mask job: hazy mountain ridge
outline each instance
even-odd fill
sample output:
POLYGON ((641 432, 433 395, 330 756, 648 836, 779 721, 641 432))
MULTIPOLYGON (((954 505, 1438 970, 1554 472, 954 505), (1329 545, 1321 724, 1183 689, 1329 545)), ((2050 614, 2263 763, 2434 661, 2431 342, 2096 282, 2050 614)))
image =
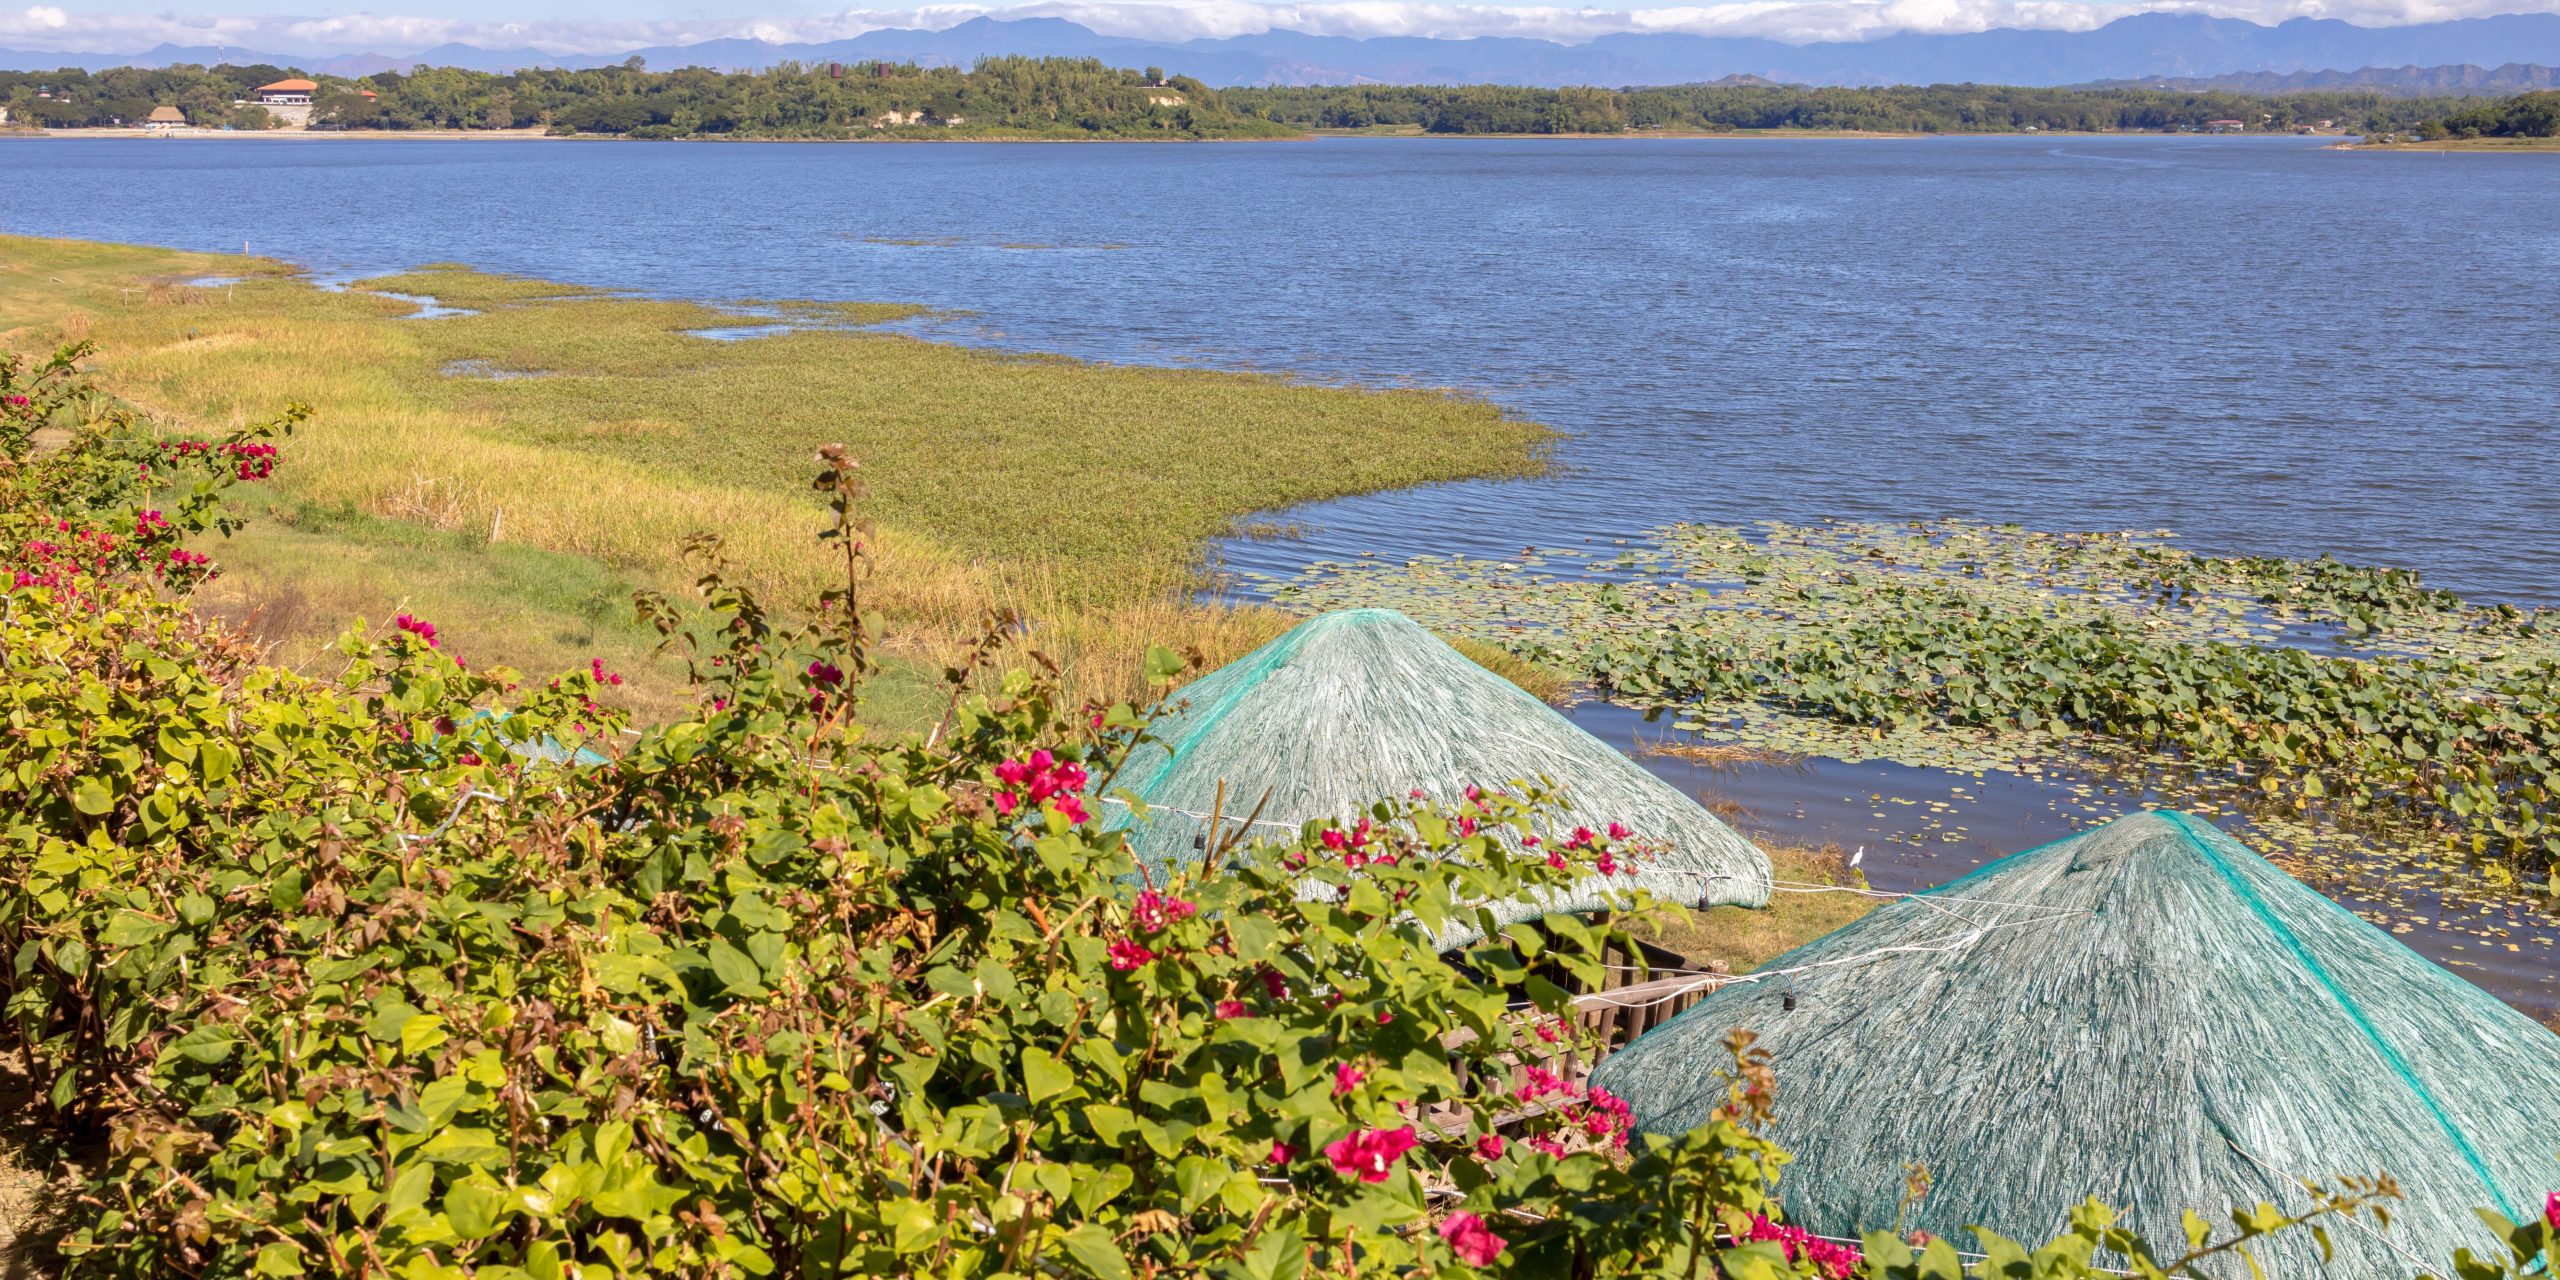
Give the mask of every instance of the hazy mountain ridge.
POLYGON ((365 54, 319 58, 271 52, 166 45, 138 54, 34 53, 0 49, 0 68, 38 70, 224 61, 357 76, 424 63, 499 72, 537 66, 597 66, 640 56, 651 68, 760 69, 788 61, 814 63, 886 60, 957 66, 988 55, 1091 56, 1122 66, 1155 65, 1217 85, 1486 83, 1620 86, 1695 83, 1737 74, 1814 85, 1977 83, 2054 86, 2116 81, 2182 83, 2271 76, 2270 83, 2326 74, 2350 78, 2303 87, 2496 92, 2544 86, 2531 72, 2560 64, 2560 14, 2520 14, 2371 29, 2332 19, 2295 19, 2271 26, 2236 19, 2157 13, 2127 17, 2090 31, 2003 29, 1956 35, 1897 34, 1870 41, 1792 45, 1765 39, 1654 33, 1614 34, 1573 45, 1526 38, 1332 37, 1285 31, 1168 44, 1106 36, 1064 19, 974 19, 945 30, 885 29, 840 41, 791 45, 736 38, 578 58, 450 44, 404 56, 365 54))
POLYGON ((2194 92, 2223 91, 2262 95, 2325 91, 2369 91, 2408 97, 2515 94, 2560 87, 2560 68, 2509 62, 2491 69, 2472 64, 2429 67, 2367 67, 2352 71, 2254 72, 2207 77, 2149 78, 2092 82, 2084 88, 2153 88, 2194 92))

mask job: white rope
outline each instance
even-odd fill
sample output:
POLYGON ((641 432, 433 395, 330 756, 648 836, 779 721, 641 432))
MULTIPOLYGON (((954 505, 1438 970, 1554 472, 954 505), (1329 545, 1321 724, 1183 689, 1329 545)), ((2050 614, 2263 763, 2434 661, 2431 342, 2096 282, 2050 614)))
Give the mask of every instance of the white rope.
POLYGON ((1995 930, 2051 923, 2091 914, 2082 909, 2063 909, 2024 919, 1977 925, 1962 935, 1932 942, 1889 946, 1853 955, 1778 969, 1768 969, 1740 975, 1700 975, 1697 980, 1660 991, 1639 1002, 1615 1001, 1605 992, 1584 995, 1575 999, 1576 1007, 1602 1007, 1633 1009, 1653 1007, 1704 989, 1747 984, 1821 970, 1847 966, 1893 954, 1944 954, 1961 950, 1995 930))
MULTIPOLYGON (((1145 807, 1148 812, 1162 811, 1180 814, 1206 824, 1220 824, 1257 825, 1275 827, 1290 831, 1297 831, 1300 825, 1271 819, 1249 818, 1207 814, 1162 804, 1146 803, 1145 807)), ((1102 798, 1102 803, 1118 805, 1135 810, 1131 803, 1118 797, 1108 796, 1102 798)))
POLYGON ((484 799, 502 806, 506 803, 505 798, 497 793, 466 786, 445 818, 425 834, 400 833, 398 839, 403 846, 435 842, 442 837, 458 819, 469 803, 475 799, 484 799))

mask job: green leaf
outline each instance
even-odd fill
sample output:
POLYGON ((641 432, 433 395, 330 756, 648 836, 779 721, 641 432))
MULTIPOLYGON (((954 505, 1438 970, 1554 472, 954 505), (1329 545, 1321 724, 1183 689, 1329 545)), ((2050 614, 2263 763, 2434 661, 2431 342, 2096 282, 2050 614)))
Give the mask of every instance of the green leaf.
POLYGON ((95 816, 107 813, 113 805, 113 792, 105 780, 93 777, 83 777, 74 784, 72 797, 75 808, 83 813, 95 816))
POLYGON ((229 1057, 237 1041, 232 1031, 227 1026, 203 1023, 169 1044, 163 1054, 173 1054, 204 1064, 220 1063, 229 1057))
POLYGON ((493 1181, 476 1174, 453 1184, 447 1189, 441 1209, 453 1230, 464 1239, 478 1239, 492 1234, 503 1220, 508 1206, 508 1192, 493 1181))
POLYGON ((725 941, 714 940, 708 949, 709 959, 716 976, 731 994, 742 996, 760 996, 765 994, 761 971, 748 956, 725 941))
POLYGON ((1022 1068, 1026 1093, 1032 1104, 1042 1103, 1067 1091, 1074 1086, 1074 1074, 1053 1055, 1040 1048, 1026 1048, 1022 1055, 1022 1068))
POLYGON ((928 1248, 941 1237, 941 1221, 931 1203, 912 1199, 901 1199, 884 1204, 880 1214, 883 1224, 889 1228, 892 1248, 902 1254, 912 1254, 928 1248))
POLYGON ((301 1260, 301 1251, 293 1242, 280 1240, 266 1244, 256 1254, 253 1269, 255 1274, 267 1276, 296 1276, 305 1274, 305 1268, 301 1260))
POLYGON ((1088 1272, 1105 1280, 1127 1280, 1130 1274, 1126 1261, 1120 1252, 1110 1231, 1094 1223, 1085 1223, 1066 1233, 1061 1243, 1076 1263, 1088 1272))
POLYGON ((1134 1113, 1119 1106, 1104 1104, 1083 1107, 1083 1114, 1087 1124, 1104 1143, 1117 1146, 1122 1144, 1137 1122, 1134 1113))

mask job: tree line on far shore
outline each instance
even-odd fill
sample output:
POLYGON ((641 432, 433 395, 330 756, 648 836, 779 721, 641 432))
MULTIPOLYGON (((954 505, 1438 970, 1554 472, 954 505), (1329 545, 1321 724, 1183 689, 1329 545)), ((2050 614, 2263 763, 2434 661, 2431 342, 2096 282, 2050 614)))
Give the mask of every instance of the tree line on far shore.
MULTIPOLYGON (((638 61, 581 70, 531 69, 504 75, 428 66, 359 78, 319 77, 309 127, 325 130, 507 129, 641 137, 819 138, 856 136, 1273 137, 1308 129, 1399 127, 1437 134, 1599 134, 1654 131, 1818 130, 1929 133, 2105 131, 2390 132, 2445 136, 2549 136, 2560 129, 2560 92, 2543 91, 2501 100, 2328 91, 2268 95, 2127 87, 2082 89, 1971 85, 1816 88, 1728 82, 1636 89, 1363 85, 1214 90, 1192 77, 1110 67, 1097 59, 997 57, 963 69, 880 62, 783 65, 750 74, 691 68, 652 73, 638 61)), ((197 126, 259 129, 282 123, 251 101, 256 87, 297 74, 287 67, 229 66, 0 73, 0 98, 16 121, 63 129, 140 123, 155 106, 176 106, 197 126)))
POLYGON ((2235 128, 2247 132, 2405 130, 2482 104, 2471 98, 2394 98, 2380 93, 2331 91, 2266 95, 2131 88, 2075 89, 1962 84, 1853 88, 1711 83, 1638 89, 1548 89, 1490 85, 1442 87, 1354 86, 1237 89, 1226 92, 1230 106, 1303 128, 1409 127, 1436 134, 1595 134, 1659 130, 1709 131, 1798 130, 1946 133, 2053 131, 2206 131, 2235 128))
POLYGON ((2500 137, 2541 138, 2560 137, 2560 89, 2521 94, 2506 100, 2482 104, 2433 122, 2421 131, 2427 136, 2457 138, 2500 137))
MULTIPOLYGON (((539 127, 558 134, 602 134, 657 138, 695 137, 828 138, 888 132, 1113 137, 1261 137, 1294 132, 1259 115, 1234 112, 1201 81, 1156 70, 1115 69, 1093 58, 984 58, 968 70, 895 63, 786 64, 760 73, 729 73, 697 68, 650 73, 636 58, 614 66, 575 70, 531 69, 505 75, 428 66, 358 78, 317 77, 309 127, 326 130, 500 129, 539 127)), ((0 73, 0 96, 18 120, 60 129, 139 123, 157 105, 178 106, 195 125, 258 128, 275 124, 266 111, 247 103, 257 87, 298 73, 276 66, 121 68, 98 72, 0 73)))

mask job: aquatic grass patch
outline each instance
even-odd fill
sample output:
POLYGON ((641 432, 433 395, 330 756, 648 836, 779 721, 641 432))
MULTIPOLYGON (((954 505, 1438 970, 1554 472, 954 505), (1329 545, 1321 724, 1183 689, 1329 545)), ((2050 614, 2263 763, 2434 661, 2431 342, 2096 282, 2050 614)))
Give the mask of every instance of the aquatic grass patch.
POLYGON ((1131 584, 1153 587, 1151 566, 1188 565, 1243 512, 1472 474, 1524 474, 1541 465, 1545 432, 1484 404, 1432 392, 1346 391, 1248 375, 1093 364, 939 345, 903 335, 822 331, 783 333, 707 353, 681 331, 719 323, 719 313, 689 303, 583 302, 502 307, 437 325, 419 341, 448 360, 486 352, 505 365, 579 376, 543 386, 421 388, 449 404, 502 417, 514 436, 706 482, 783 492, 815 445, 840 438, 865 461, 886 526, 923 532, 959 557, 1048 562, 1066 576, 1071 594, 1097 602, 1127 598, 1131 584), (675 435, 590 434, 592 423, 648 417, 687 424, 675 435), (1093 485, 1098 496, 1071 509, 1046 496, 1065 475, 1093 485))
POLYGON ((584 286, 555 283, 511 274, 485 272, 460 263, 431 263, 405 272, 353 281, 344 287, 365 292, 430 296, 447 305, 475 308, 530 301, 611 296, 609 292, 584 286))
POLYGON ((1673 526, 1625 555, 1318 565, 1276 595, 1297 608, 1387 604, 1576 672, 1619 701, 1678 709, 1680 725, 1712 739, 1844 759, 1880 758, 1958 769, 2090 767, 2202 791, 2310 833, 2348 831, 2454 854, 2492 885, 2560 894, 2560 639, 2552 613, 2468 603, 2401 570, 2283 559, 2198 557, 2148 534, 2067 534, 1942 522, 1918 525, 1673 526))
MULTIPOLYGON (((830 572, 828 558, 796 534, 818 508, 802 472, 818 444, 847 441, 880 493, 873 600, 900 657, 929 669, 951 659, 994 610, 1012 609, 1082 690, 1142 690, 1142 655, 1152 642, 1230 658, 1286 628, 1274 615, 1195 604, 1207 545, 1246 514, 1344 494, 1466 476, 1526 474, 1543 466, 1549 433, 1482 402, 1423 392, 1366 393, 1253 376, 1121 367, 964 349, 863 331, 802 332, 744 343, 708 344, 683 332, 733 322, 733 312, 695 303, 612 295, 442 265, 326 291, 262 259, 0 237, 0 343, 32 351, 74 336, 101 339, 106 383, 174 428, 218 427, 295 397, 317 406, 299 446, 313 464, 285 477, 281 496, 306 511, 340 512, 587 560, 636 587, 675 588, 692 576, 677 550, 693 532, 717 531, 741 580, 803 598, 830 572), (253 277, 203 305, 151 305, 127 296, 136 282, 217 274, 253 277), (422 292, 481 312, 420 323, 375 289, 422 292), (447 377, 456 366, 545 375, 499 380, 447 377)), ((491 660, 547 667, 551 650, 519 638, 578 631, 583 616, 495 575, 485 607, 519 621, 481 633, 491 660)), ((825 324, 874 323, 917 313, 894 303, 764 303, 825 324)), ((370 588, 334 599, 378 617, 399 598, 370 588)), ((247 558, 240 583, 314 558, 247 558)), ((340 586, 387 582, 391 563, 340 586)), ((371 539, 354 523, 332 536, 371 539)))

